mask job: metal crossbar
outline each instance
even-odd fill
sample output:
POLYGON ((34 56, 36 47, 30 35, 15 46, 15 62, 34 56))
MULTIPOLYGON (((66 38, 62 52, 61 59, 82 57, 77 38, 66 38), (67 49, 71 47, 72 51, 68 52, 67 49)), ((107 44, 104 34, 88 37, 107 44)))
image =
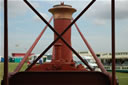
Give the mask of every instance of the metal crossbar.
POLYGON ((23 1, 38 15, 41 19, 42 20, 46 23, 49 27, 58 37, 46 48, 34 62, 25 70, 29 70, 42 56, 56 43, 60 38, 74 53, 75 55, 76 53, 76 56, 89 68, 92 72, 93 70, 90 65, 86 62, 84 60, 70 45, 65 41, 62 37, 67 30, 70 29, 71 26, 84 14, 87 10, 96 0, 92 0, 88 5, 86 8, 85 6, 85 8, 73 21, 59 36, 59 32, 58 34, 53 27, 42 17, 36 9, 34 9, 34 7, 26 0, 23 1))

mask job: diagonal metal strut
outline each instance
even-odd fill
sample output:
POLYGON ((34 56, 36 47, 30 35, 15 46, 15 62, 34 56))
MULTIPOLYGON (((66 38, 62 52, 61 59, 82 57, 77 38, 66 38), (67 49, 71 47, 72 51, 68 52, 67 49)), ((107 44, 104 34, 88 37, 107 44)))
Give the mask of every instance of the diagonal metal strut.
POLYGON ((86 12, 84 11, 88 11, 86 10, 97 0, 92 0, 86 8, 79 14, 67 28, 59 35, 59 33, 57 33, 53 27, 39 14, 38 11, 35 10, 30 3, 26 0, 23 1, 38 15, 41 19, 42 20, 46 23, 49 27, 58 37, 46 48, 34 62, 25 70, 29 70, 42 56, 56 43, 60 38, 74 53, 75 54, 76 54, 79 59, 86 65, 87 65, 87 66, 92 72, 93 69, 87 64, 89 63, 86 63, 80 55, 66 42, 62 37, 67 30, 70 29, 71 26, 86 12))
MULTIPOLYGON (((15 72, 21 71, 20 70, 24 64, 25 62, 28 58, 28 55, 29 57, 31 53, 36 45, 40 39, 41 37, 44 33, 48 26, 46 25, 39 35, 38 36, 37 38, 29 49, 26 53, 24 57, 20 63, 18 65, 14 71, 15 72)), ((48 23, 50 23, 52 21, 53 17, 54 16, 52 16, 49 21, 48 23)))
POLYGON ((81 32, 79 28, 76 23, 74 23, 76 28, 84 42, 87 47, 95 60, 98 66, 101 70, 102 72, 106 73, 107 72, 104 67, 100 60, 98 58, 93 50, 90 45, 81 32))

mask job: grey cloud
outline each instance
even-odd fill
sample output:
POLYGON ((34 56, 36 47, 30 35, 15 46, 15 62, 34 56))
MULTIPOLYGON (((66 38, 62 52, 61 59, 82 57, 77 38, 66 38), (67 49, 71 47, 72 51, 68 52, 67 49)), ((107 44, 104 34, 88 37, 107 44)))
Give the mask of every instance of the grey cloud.
MULTIPOLYGON (((90 11, 87 16, 94 18, 101 19, 106 19, 104 20, 112 18, 111 17, 111 5, 110 1, 106 2, 101 1, 97 1, 94 5, 93 7, 92 5, 92 9, 91 7, 90 11)), ((127 19, 128 17, 128 11, 127 7, 128 5, 128 1, 124 0, 122 1, 118 0, 120 1, 116 1, 116 19, 127 19)))
MULTIPOLYGON (((8 11, 9 17, 15 18, 13 17, 25 15, 25 12, 26 14, 29 9, 29 7, 25 4, 23 0, 8 0, 8 11)), ((3 6, 4 2, 3 1, 4 0, 0 1, 1 4, 0 9, 3 9, 4 4, 3 6)), ((39 5, 37 3, 31 2, 32 5, 34 5, 34 7, 39 7, 39 5)))
POLYGON ((128 7, 128 1, 118 1, 116 5, 116 18, 119 19, 124 19, 128 18, 128 10, 127 5, 128 7))
MULTIPOLYGON (((47 20, 49 20, 49 16, 45 13, 41 13, 43 12, 39 13, 47 20)), ((36 15, 32 18, 36 21, 40 21, 41 19, 36 15)))
MULTIPOLYGON (((16 0, 18 1, 14 0, 8 0, 8 11, 9 17, 14 17, 18 15, 22 15, 27 11, 25 3, 21 0, 16 0)), ((3 9, 4 8, 4 4, 3 0, 1 2, 0 0, 1 6, 0 8, 3 9)), ((2 10, 1 9, 1 11, 2 11, 2 10)))

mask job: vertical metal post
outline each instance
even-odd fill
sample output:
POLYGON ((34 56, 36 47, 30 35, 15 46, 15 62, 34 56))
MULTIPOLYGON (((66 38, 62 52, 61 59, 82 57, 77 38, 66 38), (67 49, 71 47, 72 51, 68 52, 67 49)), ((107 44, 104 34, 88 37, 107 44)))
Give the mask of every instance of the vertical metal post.
POLYGON ((116 85, 116 80, 115 67, 115 0, 111 0, 111 18, 112 22, 111 20, 112 28, 112 85, 116 85))
POLYGON ((8 0, 4 0, 4 85, 8 85, 8 0))

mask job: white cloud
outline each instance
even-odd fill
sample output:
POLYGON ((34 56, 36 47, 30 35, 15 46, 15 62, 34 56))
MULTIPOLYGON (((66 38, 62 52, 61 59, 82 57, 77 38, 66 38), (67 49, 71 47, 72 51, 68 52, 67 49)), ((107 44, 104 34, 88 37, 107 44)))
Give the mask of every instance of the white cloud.
MULTIPOLYGON (((48 21, 49 20, 49 16, 48 15, 44 13, 39 13, 48 21)), ((36 15, 32 18, 34 18, 34 20, 38 21, 42 20, 36 15)))
MULTIPOLYGON (((26 14, 28 10, 30 10, 28 6, 27 6, 23 0, 8 0, 8 7, 9 17, 15 18, 13 17, 25 15, 25 12, 26 14)), ((35 7, 39 7, 39 4, 34 2, 29 2, 35 7)), ((2 10, 4 3, 3 1, 2 1, 0 1, 1 5, 0 7, 2 10)))
POLYGON ((99 25, 105 25, 106 23, 106 21, 102 19, 100 20, 101 19, 96 19, 92 22, 94 22, 94 24, 99 25))
POLYGON ((2 8, 3 4, 3 0, 0 0, 0 10, 2 8))
MULTIPOLYGON (((93 5, 92 7, 89 14, 87 15, 92 17, 94 18, 103 19, 107 20, 105 19, 110 19, 111 17, 111 2, 109 1, 105 2, 101 1, 96 1, 98 2, 94 3, 94 7, 93 5)), ((126 0, 117 0, 115 4, 116 6, 116 19, 124 19, 128 18, 128 8, 127 10, 128 1, 126 0)))
MULTIPOLYGON (((103 0, 97 0, 87 11, 83 16, 82 19, 87 19, 91 20, 94 24, 99 25, 105 25, 109 20, 110 22, 111 16, 111 0, 101 1, 103 0)), ((128 11, 127 7, 128 3, 128 0, 116 0, 116 4, 115 2, 116 8, 116 18, 117 22, 119 20, 123 20, 126 19, 124 20, 128 19, 128 11)), ((83 5, 78 5, 80 7, 77 7, 82 9, 80 10, 83 10, 85 6, 83 5)), ((84 4, 83 2, 82 4, 84 4)))
POLYGON ((127 47, 128 41, 127 37, 128 35, 128 28, 127 27, 128 25, 125 25, 125 27, 120 26, 122 27, 118 30, 116 30, 116 47, 118 51, 128 51, 128 45, 127 47))
MULTIPOLYGON (((97 20, 95 21, 102 22, 104 20, 112 19, 111 18, 111 0, 97 0, 87 11, 84 15, 86 18, 96 19, 93 21, 97 20)), ((128 11, 127 7, 128 3, 128 0, 116 0, 116 19, 120 20, 121 19, 127 19, 128 17, 128 11)), ((77 9, 79 11, 77 11, 78 13, 85 8, 88 4, 89 2, 90 4, 91 0, 81 0, 83 1, 79 0, 80 1, 76 0, 66 0, 65 3, 66 4, 72 5, 72 7, 77 9)), ((51 0, 55 2, 49 2, 54 5, 56 4, 59 4, 60 3, 59 1, 61 0, 51 0)))
POLYGON ((116 5, 116 18, 119 19, 126 19, 127 18, 128 20, 128 11, 127 7, 128 5, 128 1, 126 0, 124 1, 118 1, 116 5))
POLYGON ((16 17, 18 15, 22 15, 26 13, 27 11, 27 9, 25 3, 22 1, 9 1, 9 6, 8 4, 9 8, 8 6, 9 10, 9 15, 12 17, 16 17))
MULTIPOLYGON (((110 1, 112 0, 107 0, 101 1, 103 0, 97 0, 92 6, 89 10, 88 16, 100 18, 105 19, 110 19, 111 6, 110 3, 111 5, 110 1)), ((27 5, 22 1, 24 0, 9 0, 9 14, 14 17, 14 16, 21 15, 22 15, 26 13, 28 9, 27 5)), ((116 0, 116 18, 119 19, 124 19, 128 18, 128 11, 127 7, 128 3, 128 0, 116 0)), ((64 0, 62 1, 66 1, 64 2, 73 6, 73 7, 79 9, 77 10, 82 10, 85 6, 86 5, 90 2, 92 1, 90 0, 78 0, 80 1, 76 0, 64 0)), ((33 7, 39 7, 38 1, 42 1, 40 0, 30 0, 32 4, 33 5, 35 6, 33 7), (34 2, 36 1, 37 3, 34 2)), ((44 1, 49 1, 49 3, 54 3, 54 4, 58 2, 60 3, 62 0, 43 0, 44 1)), ((1 7, 3 5, 2 3, 1 7)))
POLYGON ((126 40, 125 41, 127 40, 128 42, 128 39, 126 39, 128 35, 128 28, 127 27, 128 25, 125 25, 125 27, 120 26, 122 27, 118 30, 117 31, 116 35, 119 37, 116 37, 122 40, 126 40))

